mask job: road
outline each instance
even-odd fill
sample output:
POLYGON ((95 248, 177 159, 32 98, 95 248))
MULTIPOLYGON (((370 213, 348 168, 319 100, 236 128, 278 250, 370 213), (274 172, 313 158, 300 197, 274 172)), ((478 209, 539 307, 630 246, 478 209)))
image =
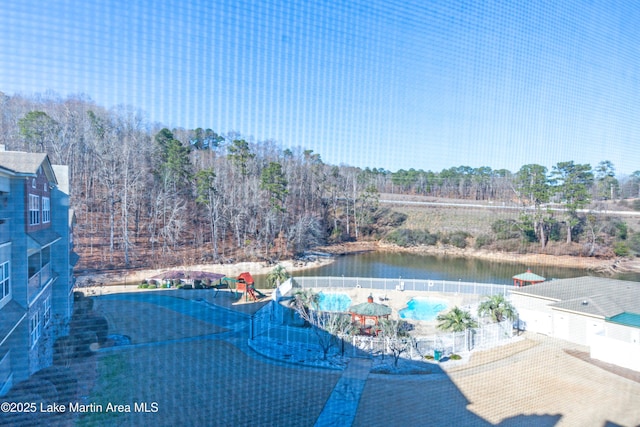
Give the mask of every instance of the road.
MULTIPOLYGON (((498 205, 490 204, 482 204, 447 202, 434 202, 422 201, 400 200, 381 199, 378 203, 397 205, 426 206, 454 207, 475 208, 491 209, 514 210, 523 210, 521 206, 498 205)), ((600 211, 585 209, 578 209, 577 212, 582 213, 593 213, 601 215, 616 216, 633 216, 640 217, 640 211, 634 211, 604 210, 600 211)), ((553 207, 548 205, 544 206, 547 210, 559 212, 566 212, 569 210, 565 208, 553 207)), ((533 207, 529 207, 525 210, 533 210, 533 207)))

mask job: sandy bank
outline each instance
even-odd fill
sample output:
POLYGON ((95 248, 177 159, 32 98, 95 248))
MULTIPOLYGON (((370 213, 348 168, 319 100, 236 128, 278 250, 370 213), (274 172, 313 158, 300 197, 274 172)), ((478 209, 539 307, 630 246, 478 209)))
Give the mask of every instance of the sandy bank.
MULTIPOLYGON (((165 272, 173 270, 183 270, 200 271, 223 274, 229 277, 235 277, 244 272, 249 272, 253 275, 265 275, 271 272, 275 266, 268 266, 261 262, 242 262, 233 264, 205 264, 176 267, 161 269, 155 269, 128 271, 123 270, 115 272, 93 273, 78 276, 76 282, 76 287, 82 288, 84 287, 106 285, 104 286, 127 284, 129 289, 138 284, 144 279, 156 276, 165 272)), ((307 269, 322 267, 333 262, 333 258, 328 258, 322 257, 312 261, 284 260, 279 263, 290 273, 307 269)))

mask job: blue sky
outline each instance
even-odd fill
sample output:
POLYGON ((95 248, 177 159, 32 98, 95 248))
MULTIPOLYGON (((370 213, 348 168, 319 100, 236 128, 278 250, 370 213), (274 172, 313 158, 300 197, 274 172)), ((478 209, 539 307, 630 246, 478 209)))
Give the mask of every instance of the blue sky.
POLYGON ((385 168, 392 171, 412 168, 438 171, 456 165, 515 170, 530 162, 550 166, 564 160, 595 164, 611 159, 620 175, 640 169, 640 5, 627 1, 416 1, 394 2, 371 0, 345 2, 339 1, 98 1, 92 0, 0 1, 4 24, 0 28, 0 90, 8 94, 54 91, 62 95, 85 93, 102 106, 131 105, 145 111, 151 121, 184 128, 209 127, 219 132, 237 131, 256 140, 273 139, 285 147, 313 149, 328 163, 385 168))

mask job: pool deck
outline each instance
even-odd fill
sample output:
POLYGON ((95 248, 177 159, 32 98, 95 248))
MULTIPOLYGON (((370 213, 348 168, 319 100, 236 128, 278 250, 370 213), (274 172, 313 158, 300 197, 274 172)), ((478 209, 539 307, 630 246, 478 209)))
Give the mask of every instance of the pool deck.
MULTIPOLYGON (((317 292, 343 294, 348 295, 354 305, 359 303, 366 302, 369 295, 373 296, 374 302, 386 305, 392 308, 391 318, 399 319, 399 311, 407 307, 407 303, 412 299, 416 297, 425 298, 425 297, 447 301, 449 310, 455 306, 463 308, 468 308, 478 303, 483 297, 471 294, 462 294, 435 292, 416 291, 410 290, 401 291, 397 290, 374 290, 362 288, 311 288, 317 292)), ((409 320, 415 327, 413 335, 431 335, 437 333, 436 325, 437 321, 421 321, 409 320)))
MULTIPOLYGON (((488 426, 541 425, 545 426, 608 425, 634 426, 640 424, 640 383, 571 355, 589 350, 562 340, 526 333, 523 340, 473 355, 466 365, 440 363, 431 375, 385 375, 368 373, 366 360, 355 359, 343 372, 297 366, 267 359, 253 352, 247 345, 248 331, 246 315, 229 316, 226 309, 220 309, 184 298, 199 297, 199 292, 183 293, 159 292, 151 298, 131 294, 121 299, 97 298, 95 308, 106 315, 113 330, 132 337, 133 343, 146 343, 104 353, 111 355, 121 354, 126 360, 127 369, 118 379, 119 404, 141 398, 159 403, 160 414, 122 414, 117 422, 124 424, 178 425, 189 419, 193 424, 209 425, 213 422, 223 425, 340 426, 440 425, 488 426), (171 311, 172 341, 163 341, 163 331, 168 327, 160 321, 168 315, 171 311), (139 320, 140 309, 145 309, 146 317, 142 325, 139 320)), ((388 295, 390 302, 401 305, 411 296, 406 292, 401 295, 388 295)))

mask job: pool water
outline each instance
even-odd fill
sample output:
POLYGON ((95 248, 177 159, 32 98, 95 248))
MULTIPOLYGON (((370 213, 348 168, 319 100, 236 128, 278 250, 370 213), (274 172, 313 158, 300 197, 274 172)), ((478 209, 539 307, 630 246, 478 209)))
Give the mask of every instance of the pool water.
POLYGON ((351 305, 352 301, 348 295, 339 293, 327 293, 327 294, 320 292, 318 296, 319 296, 319 302, 318 306, 320 311, 341 312, 346 312, 351 305))
POLYGON ((439 313, 448 308, 448 301, 434 299, 423 297, 417 297, 412 299, 407 303, 407 307, 399 311, 400 318, 405 319, 427 321, 434 321, 439 313))

